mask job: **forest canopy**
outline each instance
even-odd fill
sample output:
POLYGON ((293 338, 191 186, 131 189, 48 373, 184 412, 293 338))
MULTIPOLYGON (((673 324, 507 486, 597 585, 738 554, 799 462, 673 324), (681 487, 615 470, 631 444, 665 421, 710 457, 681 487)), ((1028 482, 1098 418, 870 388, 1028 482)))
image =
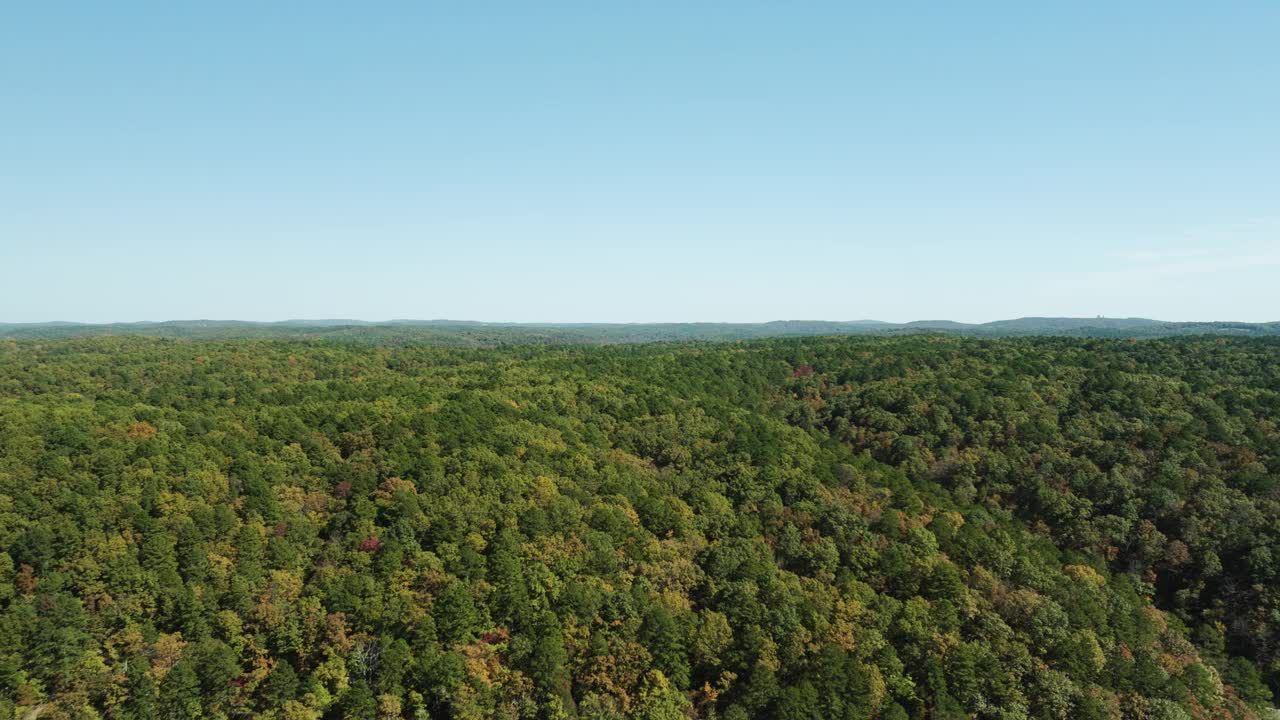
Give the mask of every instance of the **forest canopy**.
POLYGON ((911 336, 765 339, 748 342, 470 348, 257 339, 199 341, 136 337, 0 340, 0 718, 554 718, 1138 719, 1273 718, 1280 687, 1280 339, 1207 337, 1147 340, 911 336))

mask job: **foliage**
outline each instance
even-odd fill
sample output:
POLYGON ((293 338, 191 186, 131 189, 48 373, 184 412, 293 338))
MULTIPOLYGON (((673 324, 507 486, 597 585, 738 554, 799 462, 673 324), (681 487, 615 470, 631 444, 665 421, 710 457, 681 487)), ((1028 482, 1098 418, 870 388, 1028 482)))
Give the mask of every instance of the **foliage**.
POLYGON ((201 342, 135 337, 0 341, 0 717, 39 717, 500 718, 1256 718, 1271 705, 1280 675, 1280 342, 1215 338, 1159 340, 911 338, 804 338, 734 344, 476 348, 394 347, 272 340, 201 342))

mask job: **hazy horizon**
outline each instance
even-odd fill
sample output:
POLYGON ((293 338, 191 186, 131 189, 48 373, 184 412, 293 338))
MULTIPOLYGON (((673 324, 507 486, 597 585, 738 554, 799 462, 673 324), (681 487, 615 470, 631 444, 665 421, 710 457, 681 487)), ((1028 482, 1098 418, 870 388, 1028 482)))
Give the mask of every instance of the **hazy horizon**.
POLYGON ((1023 320, 1091 320, 1130 321, 1139 320, 1173 324, 1190 323, 1233 322, 1251 324, 1269 324, 1280 320, 1247 320, 1236 318, 1217 318, 1209 320, 1193 320, 1111 315, 1071 316, 1020 315, 973 321, 960 320, 946 317, 924 317, 905 320, 887 320, 879 318, 832 319, 826 318, 777 318, 761 320, 722 320, 708 319, 649 321, 575 321, 543 320, 523 321, 462 318, 400 317, 373 319, 350 317, 301 317, 258 320, 226 317, 113 320, 94 322, 61 319, 28 321, 11 321, 0 318, 0 325, 47 325, 60 324, 83 325, 110 325, 188 323, 242 323, 265 324, 312 323, 380 325, 399 323, 416 323, 549 326, 566 325, 608 325, 725 324, 759 325, 774 323, 826 323, 839 324, 880 323, 890 325, 935 322, 953 322, 968 325, 976 325, 1023 320))

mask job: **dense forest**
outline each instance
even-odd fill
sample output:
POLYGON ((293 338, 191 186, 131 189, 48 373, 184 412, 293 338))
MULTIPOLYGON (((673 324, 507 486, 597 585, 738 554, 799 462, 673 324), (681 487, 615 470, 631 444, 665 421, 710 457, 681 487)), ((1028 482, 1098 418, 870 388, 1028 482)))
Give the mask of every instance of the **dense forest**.
POLYGON ((479 348, 251 339, 200 341, 137 337, 0 340, 0 718, 471 718, 1163 720, 1275 718, 1280 684, 1280 339, 1208 337, 1148 340, 910 336, 764 339, 751 342, 479 348))

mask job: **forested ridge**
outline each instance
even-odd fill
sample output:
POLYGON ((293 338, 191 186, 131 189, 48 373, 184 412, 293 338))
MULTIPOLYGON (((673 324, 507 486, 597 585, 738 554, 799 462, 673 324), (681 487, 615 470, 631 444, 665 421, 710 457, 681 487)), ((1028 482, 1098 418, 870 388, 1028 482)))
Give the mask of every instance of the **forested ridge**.
POLYGON ((942 320, 895 323, 867 320, 846 322, 793 320, 756 323, 499 323, 445 320, 397 320, 381 322, 336 319, 263 322, 202 320, 93 324, 61 322, 45 323, 0 323, 0 339, 57 339, 102 336, 144 336, 204 340, 254 339, 343 341, 385 345, 424 344, 464 347, 493 347, 517 344, 608 344, 662 342, 716 342, 788 337, 870 335, 949 334, 988 337, 1036 336, 1101 337, 1115 338, 1214 335, 1246 337, 1280 337, 1280 322, 1168 322, 1142 318, 1078 318, 1026 317, 975 324, 942 320))
POLYGON ((0 718, 673 718, 1082 719, 1274 718, 1280 659, 1280 340, 1215 337, 1150 340, 914 337, 779 339, 720 344, 459 348, 265 340, 193 341, 131 337, 0 341, 0 718))

